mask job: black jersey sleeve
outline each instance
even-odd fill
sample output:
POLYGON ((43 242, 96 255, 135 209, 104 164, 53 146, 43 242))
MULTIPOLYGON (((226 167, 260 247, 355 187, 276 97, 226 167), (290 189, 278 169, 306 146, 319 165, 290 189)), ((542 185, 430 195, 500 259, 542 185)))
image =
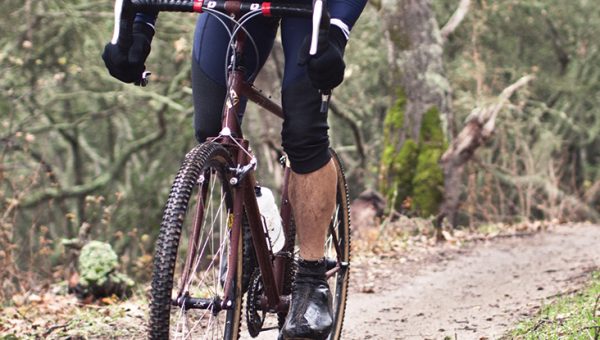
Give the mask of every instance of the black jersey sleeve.
POLYGON ((349 32, 359 17, 363 10, 368 0, 329 0, 329 11, 332 19, 336 19, 341 21, 346 25, 349 32))

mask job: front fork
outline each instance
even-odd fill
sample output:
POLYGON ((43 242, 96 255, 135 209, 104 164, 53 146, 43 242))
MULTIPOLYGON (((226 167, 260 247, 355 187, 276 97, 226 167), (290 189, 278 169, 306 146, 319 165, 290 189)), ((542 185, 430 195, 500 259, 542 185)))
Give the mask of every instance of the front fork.
MULTIPOLYGON (((274 268, 278 267, 276 263, 274 265, 271 252, 267 240, 254 189, 256 182, 253 171, 245 171, 241 178, 233 176, 229 183, 234 187, 235 194, 234 199, 234 212, 233 225, 231 233, 231 244, 242 244, 239 242, 241 235, 242 223, 245 212, 249 225, 253 243, 264 286, 264 290, 268 303, 269 309, 278 309, 280 302, 280 298, 279 294, 281 287, 275 278, 280 276, 274 268)), ((222 303, 224 309, 231 307, 232 282, 235 282, 234 278, 235 270, 228 270, 225 283, 224 296, 222 303)), ((228 268, 237 268, 236 264, 242 252, 241 246, 235 251, 230 251, 228 261, 228 268)), ((245 152, 238 152, 237 164, 250 164, 250 160, 245 152)))

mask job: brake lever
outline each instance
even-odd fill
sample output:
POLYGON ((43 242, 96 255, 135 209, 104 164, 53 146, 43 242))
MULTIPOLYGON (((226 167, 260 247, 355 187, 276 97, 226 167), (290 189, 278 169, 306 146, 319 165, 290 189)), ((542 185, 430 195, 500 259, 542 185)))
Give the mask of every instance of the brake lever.
POLYGON ((330 100, 331 98, 332 90, 320 90, 321 96, 321 102, 320 113, 325 114, 327 114, 329 107, 330 100))
POLYGON ((148 85, 149 81, 149 77, 152 73, 148 71, 144 71, 142 74, 141 79, 137 82, 134 84, 141 87, 144 87, 148 85))

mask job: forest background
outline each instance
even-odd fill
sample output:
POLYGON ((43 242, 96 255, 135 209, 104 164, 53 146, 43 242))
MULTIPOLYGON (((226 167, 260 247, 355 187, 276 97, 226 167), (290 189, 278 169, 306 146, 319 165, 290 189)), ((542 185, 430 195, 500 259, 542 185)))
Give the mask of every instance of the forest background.
MULTIPOLYGON (((596 1, 522 0, 437 1, 372 0, 354 29, 346 56, 346 82, 336 90, 330 117, 332 144, 344 160, 352 199, 379 197, 385 208, 379 207, 380 219, 402 215, 428 218, 440 225, 465 228, 492 222, 509 223, 540 220, 573 221, 598 220, 600 209, 600 43, 600 3, 596 1)), ((190 64, 194 15, 161 13, 147 66, 153 74, 149 87, 142 88, 121 84, 108 74, 99 55, 112 30, 112 2, 81 0, 20 1, 4 0, 0 25, 0 222, 0 301, 41 282, 64 280, 76 262, 69 246, 94 239, 109 242, 118 254, 124 270, 143 283, 148 277, 154 243, 170 184, 185 153, 196 144, 193 136, 190 64)), ((268 187, 279 187, 280 122, 250 105, 245 122, 246 131, 260 157, 259 176, 268 187)), ((278 99, 283 56, 278 42, 256 85, 278 99)))

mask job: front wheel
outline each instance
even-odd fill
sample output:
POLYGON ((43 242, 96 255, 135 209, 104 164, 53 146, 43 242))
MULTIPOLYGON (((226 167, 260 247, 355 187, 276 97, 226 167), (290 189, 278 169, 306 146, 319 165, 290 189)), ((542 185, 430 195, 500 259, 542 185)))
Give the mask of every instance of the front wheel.
POLYGON ((336 340, 341 338, 347 299, 350 270, 350 218, 348 190, 343 167, 339 158, 333 150, 330 150, 337 171, 336 202, 334 213, 330 224, 325 246, 325 256, 329 264, 329 269, 328 281, 333 299, 332 303, 333 313, 333 327, 328 340, 336 340))
POLYGON ((174 181, 164 213, 156 246, 152 280, 149 333, 151 339, 237 339, 239 335, 242 300, 242 234, 236 244, 232 244, 233 200, 234 191, 228 182, 228 172, 233 166, 229 153, 220 145, 205 142, 189 152, 174 181), (228 301, 224 301, 227 277, 231 278, 228 301), (228 263, 229 255, 234 250, 238 254, 236 263, 228 263))

